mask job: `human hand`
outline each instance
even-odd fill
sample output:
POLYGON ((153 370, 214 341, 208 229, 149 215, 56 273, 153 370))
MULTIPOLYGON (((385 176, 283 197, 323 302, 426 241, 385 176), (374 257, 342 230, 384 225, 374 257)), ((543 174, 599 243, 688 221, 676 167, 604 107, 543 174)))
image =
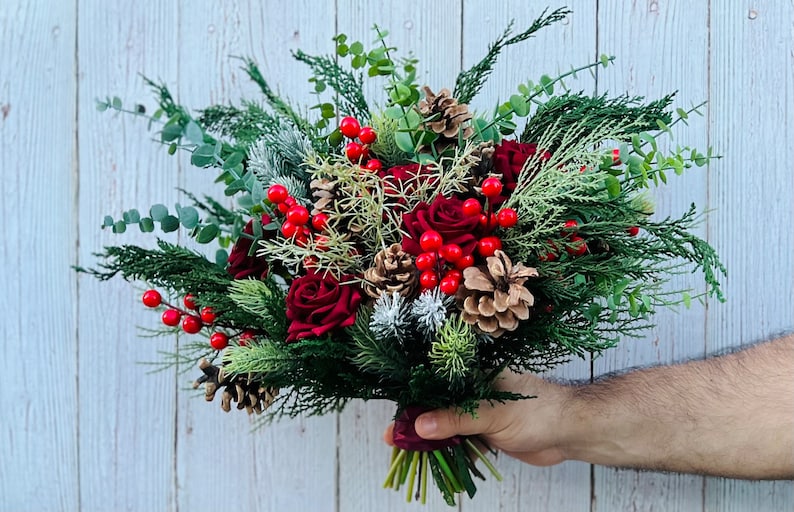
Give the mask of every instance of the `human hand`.
MULTIPOLYGON (((494 385, 499 389, 537 397, 529 399, 492 404, 482 403, 478 409, 476 419, 468 414, 461 414, 454 409, 430 411, 419 416, 415 423, 416 432, 423 438, 432 440, 443 439, 457 435, 477 435, 492 448, 500 450, 510 456, 530 464, 542 466, 557 464, 567 459, 565 448, 568 439, 571 423, 564 418, 566 410, 565 405, 570 396, 571 388, 544 380, 534 375, 505 372, 494 385)), ((387 444, 392 444, 393 423, 385 430, 384 439, 387 444)))

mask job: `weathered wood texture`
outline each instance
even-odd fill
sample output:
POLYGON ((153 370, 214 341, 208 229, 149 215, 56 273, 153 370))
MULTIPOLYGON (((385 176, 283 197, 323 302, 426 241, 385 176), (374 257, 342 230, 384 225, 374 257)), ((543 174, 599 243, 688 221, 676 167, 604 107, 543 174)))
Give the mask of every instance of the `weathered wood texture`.
MULTIPOLYGON (((252 55, 282 92, 300 104, 313 104, 307 70, 288 56, 291 49, 330 54, 335 31, 369 44, 373 22, 389 30, 391 43, 420 57, 421 78, 435 90, 451 86, 458 71, 475 63, 512 17, 521 29, 540 12, 518 0, 500 2, 451 0, 411 2, 342 0, 318 2, 199 1, 118 3, 89 0, 43 3, 6 0, 0 6, 0 164, 6 190, 2 202, 3 272, 0 282, 7 331, 0 344, 8 359, 0 385, 0 511, 130 510, 307 510, 336 511, 407 510, 402 493, 381 490, 388 451, 378 440, 394 409, 386 403, 355 403, 341 415, 281 422, 251 434, 252 423, 244 415, 223 413, 188 390, 192 374, 156 373, 135 362, 157 360, 157 350, 175 350, 187 340, 140 340, 133 326, 154 326, 158 320, 139 306, 138 293, 122 282, 101 283, 73 274, 69 265, 94 263, 92 253, 111 243, 150 243, 136 228, 119 237, 98 229, 104 215, 181 200, 178 186, 211 190, 212 175, 191 167, 183 156, 169 157, 139 119, 95 112, 93 99, 107 95, 155 106, 139 73, 165 81, 187 106, 234 102, 257 95, 232 55, 252 55)), ((700 231, 717 247, 730 271, 726 304, 709 303, 657 317, 659 327, 643 339, 629 341, 592 362, 575 361, 553 372, 559 378, 585 378, 634 366, 672 362, 739 346, 794 328, 794 173, 791 162, 794 157, 794 3, 769 0, 752 4, 675 0, 615 3, 574 0, 571 19, 506 52, 473 108, 489 111, 520 83, 591 61, 601 52, 618 56, 615 66, 567 82, 571 89, 657 97, 678 88, 677 107, 709 100, 703 115, 674 130, 681 143, 715 147, 724 159, 670 180, 670 185, 654 192, 660 215, 676 214, 693 202, 715 209, 700 231)), ((601 510, 788 511, 794 505, 794 486, 789 482, 763 483, 597 468, 574 462, 551 468, 534 468, 499 457, 505 482, 484 482, 475 501, 462 501, 457 510, 601 510)), ((427 510, 446 509, 434 494, 427 510)), ((671 283, 674 289, 692 283, 688 275, 671 283)))

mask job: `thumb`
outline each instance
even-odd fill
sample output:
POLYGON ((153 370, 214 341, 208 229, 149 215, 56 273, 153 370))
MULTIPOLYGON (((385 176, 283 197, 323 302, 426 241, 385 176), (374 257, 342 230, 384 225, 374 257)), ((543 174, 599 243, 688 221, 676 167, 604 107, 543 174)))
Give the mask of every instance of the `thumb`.
POLYGON ((422 414, 415 420, 415 429, 418 435, 424 439, 433 440, 445 439, 457 435, 471 435, 485 433, 491 425, 490 415, 483 413, 482 407, 475 419, 470 413, 462 413, 455 409, 439 410, 430 411, 422 414))

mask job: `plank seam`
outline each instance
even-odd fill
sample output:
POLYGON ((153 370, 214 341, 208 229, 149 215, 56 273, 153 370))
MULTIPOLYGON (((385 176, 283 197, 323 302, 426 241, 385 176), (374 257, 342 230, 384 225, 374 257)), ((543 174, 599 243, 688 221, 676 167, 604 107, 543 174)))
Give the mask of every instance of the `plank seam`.
MULTIPOLYGON (((79 0, 75 0, 74 7, 74 20, 75 25, 74 38, 74 58, 73 62, 75 83, 74 112, 73 158, 72 167, 72 179, 74 183, 73 196, 73 215, 75 226, 74 263, 79 266, 80 243, 79 214, 80 177, 79 168, 79 106, 80 84, 79 35, 79 0)), ((75 320, 75 379, 74 383, 75 397, 75 442, 76 464, 76 482, 77 486, 76 495, 78 511, 82 510, 81 454, 80 435, 80 335, 79 324, 80 314, 80 276, 76 271, 74 275, 75 283, 75 306, 74 310, 75 320)))

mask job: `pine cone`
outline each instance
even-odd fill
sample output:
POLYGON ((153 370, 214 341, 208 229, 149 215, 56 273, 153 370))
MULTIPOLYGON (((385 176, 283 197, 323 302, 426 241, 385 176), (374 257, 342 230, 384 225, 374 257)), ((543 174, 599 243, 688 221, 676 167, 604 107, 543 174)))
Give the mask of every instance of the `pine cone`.
POLYGON ((423 89, 427 98, 419 103, 419 111, 425 119, 431 119, 426 125, 440 137, 435 143, 440 146, 457 143, 459 130, 463 129, 463 138, 469 138, 473 133, 473 129, 465 124, 472 119, 472 114, 468 111, 468 104, 459 104, 456 99, 452 98, 449 89, 442 89, 438 94, 434 94, 428 86, 424 86, 423 89))
POLYGON ((497 250, 494 255, 486 259, 486 265, 466 268, 463 272, 463 282, 458 294, 458 306, 462 309, 461 318, 470 325, 475 325, 478 329, 495 337, 517 328, 520 320, 526 320, 529 316, 529 308, 534 305, 534 297, 524 285, 528 278, 538 276, 537 270, 519 263, 514 265, 503 251, 497 250))
POLYGON ((313 208, 311 212, 312 217, 322 212, 327 212, 336 198, 336 183, 325 178, 313 179, 310 184, 311 193, 314 200, 313 208))
POLYGON ((400 243, 395 243, 388 248, 380 251, 375 255, 374 266, 364 271, 364 290, 370 297, 377 298, 384 292, 389 293, 398 292, 402 297, 413 298, 418 288, 418 281, 416 269, 411 255, 403 251, 400 243))
POLYGON ((229 377, 222 368, 211 364, 205 357, 199 363, 199 367, 204 374, 193 383, 194 390, 204 383, 206 401, 213 401, 215 395, 220 388, 224 388, 221 399, 221 408, 228 413, 231 409, 231 403, 236 401, 238 410, 246 409, 249 414, 255 413, 260 414, 272 404, 279 392, 278 388, 266 387, 260 383, 251 380, 250 376, 246 377, 239 376, 229 377))

